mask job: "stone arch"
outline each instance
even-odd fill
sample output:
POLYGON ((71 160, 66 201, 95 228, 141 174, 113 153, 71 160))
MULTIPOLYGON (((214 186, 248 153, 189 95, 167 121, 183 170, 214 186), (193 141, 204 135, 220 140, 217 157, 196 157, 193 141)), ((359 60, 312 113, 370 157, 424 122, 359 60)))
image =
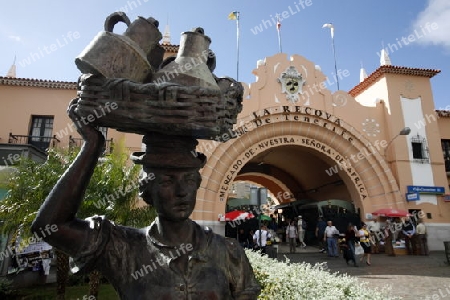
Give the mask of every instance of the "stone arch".
POLYGON ((289 201, 289 199, 293 198, 293 194, 291 190, 281 181, 274 177, 263 173, 254 173, 250 172, 248 173, 240 174, 233 180, 236 181, 241 180, 245 181, 249 181, 258 184, 262 185, 268 188, 277 199, 280 204, 283 202, 289 201), (290 197, 285 197, 288 193, 290 197), (283 196, 278 197, 279 193, 283 196))
POLYGON ((285 140, 299 146, 311 148, 321 153, 328 162, 339 165, 343 165, 343 158, 356 154, 363 153, 362 157, 355 162, 346 161, 348 168, 342 168, 339 172, 356 204, 360 207, 362 212, 368 212, 387 204, 398 209, 403 203, 397 183, 384 159, 373 145, 361 133, 341 119, 326 112, 309 107, 291 106, 277 106, 263 109, 241 120, 241 135, 235 139, 217 146, 210 156, 208 162, 202 170, 203 181, 198 192, 198 200, 192 217, 197 220, 211 220, 216 218, 219 212, 224 213, 229 185, 236 177, 244 165, 253 157, 259 153, 258 149, 261 144, 271 148, 282 145, 285 140))

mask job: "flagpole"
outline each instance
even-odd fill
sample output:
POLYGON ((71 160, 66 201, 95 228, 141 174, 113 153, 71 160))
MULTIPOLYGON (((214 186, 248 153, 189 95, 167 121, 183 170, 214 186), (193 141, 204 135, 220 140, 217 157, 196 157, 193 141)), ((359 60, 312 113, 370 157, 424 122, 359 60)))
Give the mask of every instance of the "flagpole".
MULTIPOLYGON (((332 44, 334 59, 335 74, 336 78, 337 86, 337 90, 341 89, 339 87, 339 77, 337 71, 337 64, 335 48, 334 38, 334 34, 332 34, 332 44)), ((330 29, 334 32, 334 28, 330 29)))
POLYGON ((337 71, 337 64, 335 47, 334 38, 334 25, 331 23, 327 23, 323 25, 322 28, 330 28, 331 37, 332 41, 332 48, 334 59, 335 76, 337 85, 337 90, 339 90, 339 77, 337 71))
POLYGON ((279 52, 282 53, 281 35, 281 24, 279 19, 277 16, 277 28, 278 36, 279 48, 279 52))
POLYGON ((236 81, 239 81, 239 30, 240 32, 239 27, 240 12, 237 11, 236 13, 236 17, 237 35, 237 72, 236 81))

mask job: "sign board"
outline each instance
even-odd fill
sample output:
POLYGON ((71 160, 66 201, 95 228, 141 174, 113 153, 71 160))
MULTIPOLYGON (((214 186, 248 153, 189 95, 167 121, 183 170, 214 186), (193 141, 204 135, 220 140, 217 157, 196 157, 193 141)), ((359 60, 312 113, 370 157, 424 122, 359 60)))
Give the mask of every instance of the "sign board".
POLYGON ((261 188, 251 187, 250 190, 250 205, 258 205, 258 190, 260 190, 261 200, 260 198, 261 202, 260 204, 266 204, 267 202, 267 189, 265 188, 261 188))
POLYGON ((450 202, 450 194, 447 194, 443 195, 443 198, 445 202, 450 202))
POLYGON ((420 194, 416 192, 417 193, 406 193, 406 200, 409 201, 415 201, 420 200, 420 194))
POLYGON ((434 186, 407 186, 407 193, 411 193, 430 194, 443 194, 445 193, 445 189, 444 187, 434 186))

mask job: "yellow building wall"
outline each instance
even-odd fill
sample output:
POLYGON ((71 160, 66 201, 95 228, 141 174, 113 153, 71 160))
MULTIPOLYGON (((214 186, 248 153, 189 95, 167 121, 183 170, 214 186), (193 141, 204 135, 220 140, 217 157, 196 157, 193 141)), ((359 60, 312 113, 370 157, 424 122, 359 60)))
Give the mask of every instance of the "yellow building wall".
MULTIPOLYGON (((53 130, 52 135, 57 135, 60 142, 57 147, 68 147, 69 143, 69 136, 76 138, 80 138, 66 112, 69 102, 76 97, 76 90, 72 89, 63 89, 36 87, 21 87, 0 85, 0 118, 1 122, 0 131, 0 143, 8 143, 9 134, 18 135, 29 135, 30 131, 32 116, 54 116, 53 130)), ((113 129, 108 129, 107 138, 117 141, 125 138, 125 146, 129 148, 133 151, 139 151, 141 148, 141 136, 134 134, 119 132, 113 129)))

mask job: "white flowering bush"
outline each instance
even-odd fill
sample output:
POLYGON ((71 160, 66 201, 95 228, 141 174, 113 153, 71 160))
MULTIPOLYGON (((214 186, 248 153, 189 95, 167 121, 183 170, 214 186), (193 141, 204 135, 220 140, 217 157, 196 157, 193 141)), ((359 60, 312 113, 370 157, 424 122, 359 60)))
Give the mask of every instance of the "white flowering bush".
POLYGON ((367 284, 345 274, 336 273, 332 274, 326 271, 326 263, 320 263, 313 265, 306 263, 291 263, 287 257, 285 263, 270 258, 266 255, 261 256, 260 252, 256 252, 247 249, 246 253, 252 266, 255 276, 261 286, 261 293, 258 299, 276 300, 306 299, 311 300, 316 299, 320 300, 351 299, 371 299, 375 300, 402 299, 388 295, 391 289, 388 285, 382 290, 367 288, 367 284))

